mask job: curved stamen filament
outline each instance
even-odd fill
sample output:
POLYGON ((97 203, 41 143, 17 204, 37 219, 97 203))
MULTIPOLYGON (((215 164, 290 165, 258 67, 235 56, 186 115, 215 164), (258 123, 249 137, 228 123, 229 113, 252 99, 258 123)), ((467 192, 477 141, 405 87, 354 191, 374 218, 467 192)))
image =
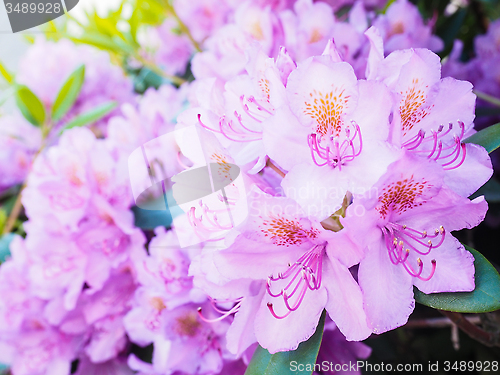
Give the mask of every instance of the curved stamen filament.
MULTIPOLYGON (((262 134, 262 131, 258 131, 252 130, 248 128, 243 124, 242 117, 236 110, 234 113, 234 114, 236 118, 237 118, 240 125, 243 129, 251 133, 260 134, 262 134)), ((261 122, 263 122, 259 120, 257 120, 255 121, 261 122)))
POLYGON ((445 137, 450 133, 453 128, 453 124, 451 123, 446 131, 443 131, 444 126, 440 126, 437 131, 432 131, 431 136, 426 136, 426 132, 421 129, 416 136, 403 143, 403 147, 409 151, 420 154, 427 154, 427 158, 439 162, 443 167, 446 170, 456 169, 462 165, 466 156, 466 146, 461 142, 465 133, 465 126, 463 122, 459 121, 458 124, 461 130, 459 135, 454 136, 454 142, 450 144, 446 141, 445 137), (446 153, 449 149, 450 153, 446 153))
POLYGON ((256 97, 251 96, 247 98, 247 101, 255 105, 258 111, 267 113, 268 115, 272 115, 273 113, 262 106, 261 106, 255 98, 256 97))
POLYGON ((428 277, 423 277, 421 276, 423 269, 423 264, 422 260, 418 257, 417 261, 419 269, 418 271, 415 271, 408 262, 403 263, 403 265, 407 271, 411 276, 416 277, 422 280, 423 281, 429 281, 433 276, 435 272, 436 268, 436 260, 431 260, 432 268, 430 274, 428 277))
POLYGON ((218 313, 222 314, 220 317, 212 319, 205 318, 202 313, 202 309, 200 306, 197 311, 200 319, 208 323, 212 323, 220 321, 239 311, 242 303, 243 303, 244 297, 240 297, 240 298, 222 301, 218 301, 210 298, 212 307, 218 313), (223 310, 218 307, 217 304, 224 303, 228 303, 232 302, 236 304, 229 310, 223 310))
POLYGON ((232 120, 228 121, 226 120, 225 116, 219 117, 219 129, 215 129, 208 126, 201 121, 201 114, 198 114, 198 121, 201 126, 209 131, 221 134, 231 141, 238 142, 248 142, 257 141, 262 139, 262 137, 255 137, 256 135, 260 135, 263 133, 259 131, 253 131, 244 126, 243 126, 240 115, 236 116, 239 122, 239 126, 242 126, 242 131, 235 129, 234 124, 232 120))
POLYGON ((233 228, 232 224, 226 225, 222 225, 219 221, 217 214, 219 212, 227 212, 227 209, 210 210, 208 206, 204 204, 200 200, 200 205, 202 212, 198 218, 196 215, 196 207, 191 207, 187 213, 187 218, 190 225, 195 229, 195 234, 196 232, 198 236, 202 235, 199 232, 200 230, 210 232, 215 232, 223 230, 229 230, 233 228))
POLYGON ((428 255, 432 250, 441 246, 444 242, 446 232, 443 225, 430 234, 425 231, 421 231, 396 223, 388 223, 382 230, 388 252, 389 258, 394 265, 401 264, 411 276, 416 277, 424 281, 428 281, 434 274, 436 267, 436 261, 432 259, 432 269, 430 275, 425 278, 421 276, 423 271, 423 263, 421 259, 417 257, 418 270, 415 270, 410 264, 408 259, 411 252, 421 255, 428 255), (433 242, 433 239, 438 239, 438 241, 433 242), (428 242, 423 242, 425 238, 428 242))
POLYGON ((282 297, 285 305, 289 312, 282 316, 277 315, 274 311, 272 303, 268 303, 268 307, 274 317, 278 319, 282 319, 286 317, 293 311, 298 309, 305 297, 307 290, 317 290, 321 287, 322 275, 322 258, 325 250, 324 245, 316 245, 304 254, 293 264, 289 264, 289 268, 285 272, 277 274, 277 277, 269 276, 266 288, 269 295, 274 298, 282 297), (277 293, 272 292, 272 283, 280 280, 288 280, 286 286, 277 293))
POLYGON ((353 120, 352 125, 355 131, 352 135, 350 129, 346 127, 344 139, 337 137, 320 135, 313 133, 308 135, 308 144, 310 148, 313 161, 317 166, 328 165, 333 168, 338 167, 341 169, 342 165, 352 160, 361 154, 363 145, 360 128, 353 120))

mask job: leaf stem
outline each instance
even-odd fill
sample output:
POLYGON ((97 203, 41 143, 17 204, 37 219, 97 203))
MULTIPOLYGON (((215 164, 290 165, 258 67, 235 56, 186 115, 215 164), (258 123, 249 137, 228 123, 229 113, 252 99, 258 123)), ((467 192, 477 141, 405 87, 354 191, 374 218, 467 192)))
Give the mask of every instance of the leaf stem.
POLYGON ((477 97, 487 102, 496 106, 500 107, 500 99, 497 98, 485 93, 481 92, 482 91, 473 90, 477 97))
POLYGON ((6 222, 2 232, 2 235, 4 235, 11 232, 15 225, 15 223, 21 211, 22 205, 21 199, 21 195, 23 191, 26 186, 26 181, 25 181, 22 186, 17 196, 17 197, 10 214, 6 222))
MULTIPOLYGON (((447 328, 455 324, 455 323, 445 316, 441 318, 415 319, 410 319, 404 326, 404 328, 412 329, 425 328, 447 328)), ((474 315, 466 318, 472 324, 476 325, 481 323, 480 317, 478 315, 474 315)))
POLYGON ((475 325, 464 317, 464 315, 460 313, 441 310, 439 310, 443 315, 447 317, 461 329, 465 333, 470 337, 488 347, 500 346, 500 336, 497 332, 497 334, 485 331, 475 325))
POLYGON ((181 31, 182 32, 187 36, 197 51, 198 52, 202 52, 201 46, 199 44, 194 38, 186 24, 183 22, 177 14, 172 4, 167 0, 164 1, 166 7, 171 14, 175 19, 176 20, 181 31))
MULTIPOLYGON (((14 227, 22 208, 22 194, 27 185, 27 180, 26 178, 22 185, 15 201, 12 209, 3 229, 2 234, 3 235, 11 232, 14 227)), ((52 127, 52 123, 50 121, 42 124, 42 143, 39 149, 34 156, 31 163, 29 174, 31 170, 36 159, 43 150, 45 146, 45 142, 48 135, 52 127)))
POLYGON ((174 84, 179 86, 186 82, 183 78, 165 73, 163 70, 153 63, 150 62, 143 58, 138 54, 135 54, 134 57, 136 59, 145 67, 149 69, 160 76, 169 80, 174 84))

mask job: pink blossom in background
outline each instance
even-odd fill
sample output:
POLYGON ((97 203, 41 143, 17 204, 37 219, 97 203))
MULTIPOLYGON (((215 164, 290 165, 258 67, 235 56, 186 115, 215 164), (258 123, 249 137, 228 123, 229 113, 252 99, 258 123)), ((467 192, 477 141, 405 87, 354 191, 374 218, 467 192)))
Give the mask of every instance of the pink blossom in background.
POLYGON ((411 3, 407 0, 398 0, 389 6, 385 14, 375 19, 373 25, 380 29, 384 40, 384 49, 387 54, 396 50, 410 48, 410 47, 419 48, 427 48, 435 52, 442 50, 444 46, 442 40, 438 37, 432 34, 432 28, 433 24, 432 20, 425 24, 423 19, 416 6, 411 3))
POLYGON ((20 184, 25 180, 31 168, 33 158, 40 148, 42 143, 42 137, 41 130, 27 122, 19 113, 0 117, 0 192, 1 192, 15 185, 20 184))
POLYGON ((323 335, 322 342, 316 362, 318 364, 328 363, 329 370, 321 372, 325 374, 361 374, 361 371, 351 371, 352 365, 360 359, 368 359, 372 351, 370 347, 360 342, 351 341, 347 341, 340 331, 336 327, 334 323, 326 321, 325 326, 325 330, 323 335))
POLYGON ((167 232, 161 228, 156 231, 156 237, 149 243, 150 255, 134 259, 138 269, 140 286, 135 295, 133 308, 125 318, 125 327, 131 340, 142 346, 154 343, 153 361, 152 366, 142 365, 132 357, 128 360, 136 363, 137 369, 149 374, 179 372, 190 374, 214 374, 221 371, 224 358, 232 359, 225 349, 225 334, 229 325, 227 320, 211 322, 206 322, 206 316, 202 319, 198 313, 198 307, 205 306, 203 310, 205 314, 215 315, 203 292, 192 287, 192 278, 187 276, 190 262, 190 252, 197 251, 194 247, 188 251, 181 250, 173 231, 167 232))
POLYGON ((143 58, 154 63, 168 74, 172 75, 179 74, 184 74, 188 62, 194 51, 194 47, 188 37, 173 30, 177 27, 177 23, 174 19, 168 18, 158 27, 151 27, 143 31, 139 36, 139 42, 141 45, 143 58))
MULTIPOLYGON (((72 72, 81 65, 85 64, 85 79, 78 97, 70 112, 65 117, 66 121, 71 119, 102 104, 114 101, 118 103, 132 102, 134 98, 132 82, 126 78, 123 72, 119 67, 112 64, 109 57, 106 53, 87 46, 77 45, 65 39, 56 42, 48 41, 39 36, 20 62, 19 71, 16 77, 17 82, 27 85, 41 100, 49 113, 59 91, 63 84, 72 72), (101 84, 106 81, 106 85, 101 84)), ((114 114, 121 113, 118 108, 102 119, 94 127, 106 135, 106 121, 114 114)))

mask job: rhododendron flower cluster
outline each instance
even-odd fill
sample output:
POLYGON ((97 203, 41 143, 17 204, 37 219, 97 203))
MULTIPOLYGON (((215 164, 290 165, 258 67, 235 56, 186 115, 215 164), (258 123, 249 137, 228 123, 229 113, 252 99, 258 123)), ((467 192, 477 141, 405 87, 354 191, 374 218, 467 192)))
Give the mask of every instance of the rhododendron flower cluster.
MULTIPOLYGON (((255 351, 265 349, 272 354, 305 348, 302 344, 318 332, 323 333, 317 361, 340 365, 369 357, 372 350, 361 341, 404 325, 415 308, 414 288, 424 293, 469 292, 475 289, 474 257, 451 232, 475 227, 484 219, 488 206, 483 196, 469 199, 494 174, 487 149, 464 141, 474 134, 475 98, 470 81, 441 75, 443 41, 432 33, 433 21, 424 21, 415 5, 406 0, 397 0, 381 13, 385 1, 282 1, 198 0, 168 2, 166 16, 156 24, 145 22, 135 33, 131 49, 110 58, 105 52, 64 39, 52 42, 38 36, 20 63, 14 82, 27 86, 40 101, 48 117, 36 126, 24 119, 26 110, 0 117, 0 193, 20 190, 13 220, 0 225, 15 233, 7 260, 0 266, 0 362, 9 365, 13 375, 119 374, 164 375, 244 374, 255 351), (64 116, 54 122, 49 118, 62 84, 83 63, 86 71, 80 91, 64 116), (140 94, 133 91, 133 71, 158 74, 159 83, 140 94), (107 102, 116 102, 116 109, 82 125, 70 121, 107 102), (168 209, 168 221, 154 221, 168 209)), ((477 40, 479 54, 493 61, 499 55, 490 45, 499 26, 495 23, 490 34, 477 40)), ((458 62, 450 58, 444 72, 457 70, 458 62)), ((483 67, 484 80, 491 72, 486 62, 475 61, 483 67)))

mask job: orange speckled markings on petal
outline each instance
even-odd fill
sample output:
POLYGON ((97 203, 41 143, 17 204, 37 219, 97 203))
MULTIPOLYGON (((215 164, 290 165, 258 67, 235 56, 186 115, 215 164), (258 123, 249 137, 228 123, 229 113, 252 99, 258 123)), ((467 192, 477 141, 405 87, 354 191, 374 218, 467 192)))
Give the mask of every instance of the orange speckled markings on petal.
MULTIPOLYGON (((425 103, 427 96, 419 83, 419 79, 415 78, 412 82, 412 86, 400 94, 404 96, 400 104, 401 126, 402 126, 403 136, 412 129, 414 125, 418 123, 429 114, 434 105, 423 109, 420 107, 425 103)), ((426 89, 429 86, 425 86, 426 89)))
POLYGON ((184 315, 177 318, 176 321, 175 330, 178 334, 183 336, 194 337, 197 333, 199 329, 201 324, 198 319, 198 312, 189 312, 184 315))
POLYGON ((232 180, 230 173, 231 167, 228 162, 226 157, 216 152, 212 154, 212 160, 214 160, 219 166, 218 170, 218 174, 222 176, 226 179, 232 180))
POLYGON ((316 121, 316 127, 315 132, 322 135, 332 135, 335 137, 339 136, 342 129, 344 110, 350 96, 345 94, 345 89, 334 88, 333 90, 326 94, 320 92, 315 90, 310 94, 310 102, 305 102, 306 109, 303 114, 309 115, 312 119, 316 121))
POLYGON ((314 28, 312 32, 309 41, 307 42, 311 44, 319 41, 322 40, 323 36, 323 35, 319 29, 318 28, 314 28))
POLYGON ((261 90, 267 102, 270 103, 270 90, 269 86, 270 84, 269 80, 265 78, 261 78, 258 83, 261 90))
POLYGON ((260 226, 260 229, 264 236, 270 238, 275 245, 282 246, 299 245, 311 239, 316 238, 319 233, 313 229, 308 230, 303 228, 301 224, 296 220, 285 218, 279 215, 270 215, 270 220, 263 220, 263 222, 260 226))
POLYGON ((166 307, 164 303, 162 298, 158 297, 152 297, 150 300, 150 305, 151 303, 152 307, 159 311, 161 311, 165 309, 166 307))
POLYGON ((407 210, 423 204, 424 202, 417 201, 417 198, 423 194, 424 190, 431 187, 427 181, 414 181, 413 176, 411 178, 407 178, 403 180, 392 183, 383 188, 383 194, 378 198, 379 203, 375 209, 380 213, 381 217, 385 219, 388 213, 392 211, 393 212, 401 213, 407 210))

